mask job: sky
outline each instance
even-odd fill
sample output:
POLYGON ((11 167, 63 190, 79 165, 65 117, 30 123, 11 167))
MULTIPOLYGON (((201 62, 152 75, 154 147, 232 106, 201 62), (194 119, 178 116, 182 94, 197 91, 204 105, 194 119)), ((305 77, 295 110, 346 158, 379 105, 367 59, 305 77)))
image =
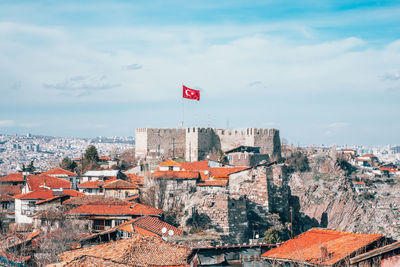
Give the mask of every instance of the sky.
POLYGON ((190 126, 243 129, 249 127, 280 129, 281 137, 294 144, 382 145, 399 144, 400 86, 400 4, 396 1, 356 1, 346 0, 324 1, 316 0, 302 1, 214 0, 192 1, 175 0, 145 1, 4 1, 0 0, 0 134, 26 133, 73 137, 116 136, 133 136, 136 127, 173 127, 190 126), (200 91, 201 101, 182 100, 182 84, 200 91))

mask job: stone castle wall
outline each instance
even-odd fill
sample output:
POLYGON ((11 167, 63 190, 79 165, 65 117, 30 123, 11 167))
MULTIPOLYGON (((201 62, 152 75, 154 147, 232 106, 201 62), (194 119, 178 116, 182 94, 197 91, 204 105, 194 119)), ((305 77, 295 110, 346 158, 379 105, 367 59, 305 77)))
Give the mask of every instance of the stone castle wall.
POLYGON ((185 129, 175 129, 143 128, 137 128, 135 136, 135 152, 136 156, 140 158, 149 157, 163 157, 167 158, 184 157, 185 153, 185 129))
POLYGON ((204 160, 210 152, 219 150, 226 151, 242 145, 245 146, 253 146, 260 147, 261 154, 269 154, 272 160, 280 159, 281 155, 281 147, 279 134, 279 130, 273 129, 264 129, 248 128, 243 131, 237 130, 229 130, 192 127, 184 129, 168 129, 146 128, 137 128, 135 138, 136 157, 142 158, 150 156, 153 157, 183 157, 188 161, 204 160))

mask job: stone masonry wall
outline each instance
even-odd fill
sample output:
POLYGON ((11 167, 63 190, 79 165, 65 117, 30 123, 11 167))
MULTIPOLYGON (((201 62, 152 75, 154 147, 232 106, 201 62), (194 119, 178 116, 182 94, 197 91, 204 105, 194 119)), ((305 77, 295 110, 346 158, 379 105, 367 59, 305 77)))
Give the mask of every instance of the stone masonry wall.
POLYGON ((229 130, 191 127, 184 129, 167 129, 145 128, 137 128, 135 138, 136 156, 142 158, 148 156, 156 157, 161 156, 169 158, 172 157, 184 157, 188 161, 193 161, 202 160, 213 150, 219 150, 226 151, 242 145, 247 146, 255 146, 260 147, 261 154, 270 154, 272 160, 280 159, 281 155, 281 147, 279 134, 279 130, 273 129, 264 129, 248 128, 244 130, 229 130))

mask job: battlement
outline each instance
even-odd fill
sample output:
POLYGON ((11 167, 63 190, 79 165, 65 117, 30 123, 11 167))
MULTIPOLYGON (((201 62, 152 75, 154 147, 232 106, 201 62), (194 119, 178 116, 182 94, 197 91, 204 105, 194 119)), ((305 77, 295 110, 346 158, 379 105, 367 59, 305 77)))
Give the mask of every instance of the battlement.
POLYGON ((136 128, 136 156, 141 157, 152 155, 158 157, 162 156, 167 157, 185 157, 187 161, 192 161, 204 159, 212 151, 216 151, 220 150, 225 151, 230 150, 241 145, 248 146, 255 146, 260 147, 261 153, 268 154, 280 157, 280 145, 279 130, 275 129, 251 128, 247 128, 243 130, 231 130, 211 128, 192 127, 186 128, 136 128))

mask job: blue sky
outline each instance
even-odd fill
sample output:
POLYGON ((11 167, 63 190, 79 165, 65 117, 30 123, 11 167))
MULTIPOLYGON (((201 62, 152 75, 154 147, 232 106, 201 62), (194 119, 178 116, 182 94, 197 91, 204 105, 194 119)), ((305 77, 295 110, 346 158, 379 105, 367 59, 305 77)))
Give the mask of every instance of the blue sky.
POLYGON ((314 144, 358 144, 373 145, 400 144, 398 136, 400 125, 397 121, 400 114, 400 5, 393 1, 128 1, 0 1, 0 133, 26 133, 65 136, 133 135, 135 127, 179 127, 183 117, 186 126, 201 126, 241 128, 252 127, 281 129, 281 135, 291 143, 314 144), (181 84, 201 90, 201 102, 185 101, 182 105, 181 84))

